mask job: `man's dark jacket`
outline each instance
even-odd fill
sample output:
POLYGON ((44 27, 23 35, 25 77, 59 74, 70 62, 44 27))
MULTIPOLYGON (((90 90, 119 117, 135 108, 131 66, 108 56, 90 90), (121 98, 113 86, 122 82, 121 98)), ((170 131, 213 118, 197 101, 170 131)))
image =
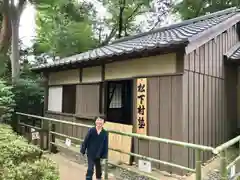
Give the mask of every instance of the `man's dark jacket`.
POLYGON ((94 128, 90 128, 81 146, 80 152, 84 155, 87 148, 87 154, 88 158, 95 159, 101 158, 102 159, 106 159, 108 154, 108 132, 105 130, 103 128, 99 135, 97 132, 96 127, 92 127, 94 128))

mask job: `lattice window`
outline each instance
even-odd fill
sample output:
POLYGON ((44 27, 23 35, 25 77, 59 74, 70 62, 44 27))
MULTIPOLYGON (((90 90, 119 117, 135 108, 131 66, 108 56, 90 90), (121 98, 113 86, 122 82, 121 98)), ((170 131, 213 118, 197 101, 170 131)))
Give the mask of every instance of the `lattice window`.
POLYGON ((110 83, 109 86, 109 97, 110 103, 109 108, 122 108, 122 84, 118 84, 110 83))

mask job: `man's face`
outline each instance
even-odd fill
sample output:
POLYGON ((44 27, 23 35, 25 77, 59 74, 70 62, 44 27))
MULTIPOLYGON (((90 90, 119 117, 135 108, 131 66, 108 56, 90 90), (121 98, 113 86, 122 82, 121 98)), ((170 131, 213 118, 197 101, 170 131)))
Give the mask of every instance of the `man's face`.
POLYGON ((104 123, 104 120, 100 118, 97 118, 95 122, 97 127, 102 127, 104 123))

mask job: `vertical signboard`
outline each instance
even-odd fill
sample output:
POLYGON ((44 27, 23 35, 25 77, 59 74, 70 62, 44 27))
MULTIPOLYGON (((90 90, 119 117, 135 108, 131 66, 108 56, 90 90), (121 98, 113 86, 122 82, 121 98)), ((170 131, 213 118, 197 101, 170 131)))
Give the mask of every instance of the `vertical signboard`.
POLYGON ((145 78, 141 78, 137 79, 137 104, 136 108, 137 116, 136 114, 137 122, 137 133, 140 134, 147 135, 147 79, 145 78))

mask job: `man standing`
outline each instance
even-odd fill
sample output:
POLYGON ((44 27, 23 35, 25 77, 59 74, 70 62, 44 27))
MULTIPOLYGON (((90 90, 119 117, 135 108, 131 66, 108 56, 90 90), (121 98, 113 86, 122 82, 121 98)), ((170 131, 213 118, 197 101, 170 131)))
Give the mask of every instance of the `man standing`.
POLYGON ((104 159, 106 159, 108 154, 108 133, 103 127, 103 126, 105 122, 105 118, 103 117, 96 117, 95 120, 95 127, 89 129, 89 130, 82 144, 81 149, 80 151, 82 155, 84 155, 87 148, 88 169, 87 170, 86 176, 86 180, 92 180, 92 178, 94 171, 94 167, 95 165, 96 173, 96 178, 97 180, 101 180, 102 174, 101 161, 99 160, 104 159))

